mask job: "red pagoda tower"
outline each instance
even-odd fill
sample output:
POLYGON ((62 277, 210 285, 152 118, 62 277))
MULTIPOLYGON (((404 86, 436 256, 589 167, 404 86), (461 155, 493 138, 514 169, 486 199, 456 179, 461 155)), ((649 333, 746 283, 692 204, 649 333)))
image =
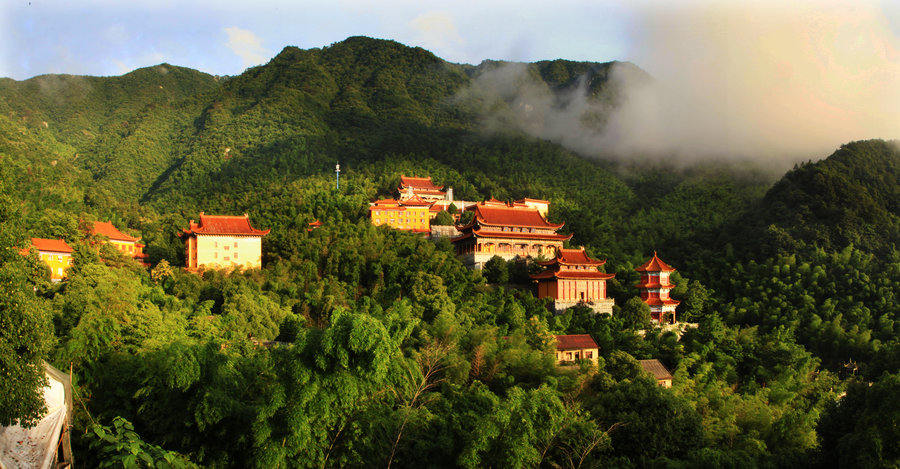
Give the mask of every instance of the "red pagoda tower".
POLYGON ((659 259, 655 251, 653 258, 634 270, 641 272, 641 280, 636 286, 640 291, 641 299, 651 307, 651 320, 657 322, 663 322, 668 320, 669 315, 671 315, 671 322, 676 324, 676 317, 675 313, 676 307, 680 302, 669 297, 670 290, 676 286, 670 282, 670 273, 676 270, 659 259))
POLYGON ((615 275, 601 272, 597 269, 607 261, 593 259, 587 256, 583 247, 579 249, 558 249, 554 259, 537 263, 547 268, 542 272, 530 276, 538 285, 538 298, 553 298, 556 312, 564 312, 567 308, 580 304, 591 307, 596 313, 612 314, 613 300, 606 298, 606 280, 612 279, 615 275))

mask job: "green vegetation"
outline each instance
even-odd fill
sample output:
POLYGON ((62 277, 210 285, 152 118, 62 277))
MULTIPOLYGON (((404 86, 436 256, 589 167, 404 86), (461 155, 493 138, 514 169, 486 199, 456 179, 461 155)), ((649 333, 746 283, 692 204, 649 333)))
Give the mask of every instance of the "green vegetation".
MULTIPOLYGON (((757 168, 728 165, 692 169, 586 160, 556 145, 507 131, 485 134, 479 123, 481 104, 467 101, 463 90, 493 62, 476 67, 447 63, 424 50, 367 38, 352 38, 323 49, 287 48, 265 65, 223 80, 166 64, 111 78, 46 76, 20 82, 0 79, 0 407, 0 424, 39 415, 40 358, 75 371, 76 404, 74 448, 85 465, 139 467, 731 467, 839 466, 890 467, 900 464, 895 400, 900 375, 898 212, 900 153, 895 142, 853 141, 822 161, 800 165, 775 183, 757 168), (577 307, 555 316, 528 288, 529 265, 492 260, 483 272, 470 272, 454 257, 449 243, 368 224, 366 203, 395 189, 400 174, 429 175, 463 199, 538 197, 551 200, 550 217, 616 276, 607 286, 617 305, 611 318, 577 307), (250 214, 254 226, 268 228, 261 271, 183 273, 183 248, 175 233, 199 213, 250 214), (636 298, 637 267, 655 251, 674 267, 679 319, 700 323, 682 336, 649 327, 646 306, 636 298), (152 267, 146 270, 108 250, 96 251, 83 237, 89 220, 107 220, 144 238, 152 267), (18 254, 29 236, 65 238, 76 250, 67 282, 52 285, 38 259, 18 254), (601 347, 598 366, 555 367, 553 334, 591 334, 601 347), (674 374, 673 389, 661 389, 636 361, 658 357, 674 374), (334 162, 342 164, 341 190, 334 190, 334 162), (324 226, 307 232, 317 218, 324 226)), ((616 91, 607 87, 609 65, 555 61, 524 65, 530 75, 565 93, 583 77, 593 98, 615 101, 616 91)))

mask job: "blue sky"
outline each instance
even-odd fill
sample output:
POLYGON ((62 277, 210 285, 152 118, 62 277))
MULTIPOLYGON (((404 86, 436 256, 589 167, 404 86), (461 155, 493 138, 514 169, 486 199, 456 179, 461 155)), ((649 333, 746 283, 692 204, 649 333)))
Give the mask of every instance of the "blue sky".
POLYGON ((220 75, 236 75, 249 66, 263 64, 288 44, 304 48, 322 47, 355 35, 392 39, 408 45, 421 46, 451 62, 478 63, 485 59, 528 61, 557 58, 602 61, 627 58, 631 13, 617 2, 601 0, 523 1, 453 1, 443 2, 399 1, 370 2, 341 0, 325 2, 267 0, 257 1, 169 1, 135 2, 116 0, 5 0, 0 8, 0 29, 5 37, 0 46, 0 75, 21 80, 44 73, 118 75, 140 67, 166 62, 220 75))

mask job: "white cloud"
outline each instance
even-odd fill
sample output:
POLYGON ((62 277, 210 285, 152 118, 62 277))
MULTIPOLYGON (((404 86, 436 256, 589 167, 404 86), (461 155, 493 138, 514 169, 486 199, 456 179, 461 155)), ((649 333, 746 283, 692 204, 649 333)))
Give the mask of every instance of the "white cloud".
POLYGON ((242 29, 237 27, 228 27, 223 29, 228 36, 228 40, 226 44, 233 52, 241 58, 245 67, 248 67, 261 64, 265 62, 273 55, 271 51, 263 47, 261 39, 251 31, 242 29))
POLYGON ((431 50, 450 51, 456 49, 464 44, 464 40, 460 35, 453 19, 448 13, 439 11, 432 11, 421 14, 409 22, 409 26, 413 27, 418 34, 421 42, 424 47, 431 50))

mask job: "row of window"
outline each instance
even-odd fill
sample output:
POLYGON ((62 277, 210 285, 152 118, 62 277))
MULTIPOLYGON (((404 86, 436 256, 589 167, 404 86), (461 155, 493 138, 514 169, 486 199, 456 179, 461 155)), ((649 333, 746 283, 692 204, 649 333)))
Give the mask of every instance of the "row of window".
POLYGON ((55 256, 56 260, 56 261, 61 262, 66 258, 68 266, 72 264, 71 256, 57 255, 44 254, 43 256, 42 254, 42 260, 49 262, 53 261, 55 256))

